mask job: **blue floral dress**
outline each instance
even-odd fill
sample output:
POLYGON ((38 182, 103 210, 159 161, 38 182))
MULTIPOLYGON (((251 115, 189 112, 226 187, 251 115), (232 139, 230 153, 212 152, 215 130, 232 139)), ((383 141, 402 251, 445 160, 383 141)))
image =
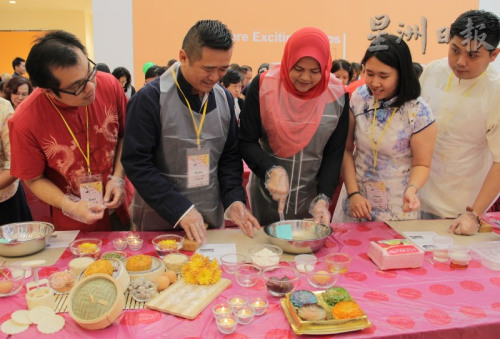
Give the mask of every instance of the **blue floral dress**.
MULTIPOLYGON (((356 123, 354 135, 355 146, 354 159, 356 178, 360 193, 368 200, 367 192, 374 183, 383 183, 386 198, 382 204, 372 202, 372 220, 399 220, 418 219, 419 211, 404 213, 402 210, 404 189, 406 189, 412 165, 412 151, 410 145, 411 136, 415 133, 421 131, 434 122, 434 118, 428 106, 421 97, 407 102, 396 110, 393 119, 390 118, 395 108, 390 106, 396 99, 378 101, 375 123, 373 119, 375 111, 375 99, 365 84, 357 90, 351 98, 350 107, 354 115, 356 123), (372 142, 373 140, 378 151, 375 169, 372 142)), ((334 222, 346 222, 357 221, 351 216, 345 185, 343 186, 332 220, 334 222)))

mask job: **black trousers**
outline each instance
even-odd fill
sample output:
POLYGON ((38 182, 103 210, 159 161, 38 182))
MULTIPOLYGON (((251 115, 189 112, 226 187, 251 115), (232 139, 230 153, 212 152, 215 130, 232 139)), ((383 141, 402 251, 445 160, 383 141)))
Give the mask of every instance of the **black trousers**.
POLYGON ((17 222, 29 221, 33 220, 22 185, 20 182, 17 191, 14 196, 7 200, 0 203, 0 225, 17 222))

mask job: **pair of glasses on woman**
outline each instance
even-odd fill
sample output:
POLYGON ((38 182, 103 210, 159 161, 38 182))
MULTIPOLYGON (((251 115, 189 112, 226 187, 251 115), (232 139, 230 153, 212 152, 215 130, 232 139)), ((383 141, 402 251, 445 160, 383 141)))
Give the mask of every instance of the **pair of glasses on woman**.
POLYGON ((85 80, 78 84, 75 90, 76 91, 72 91, 64 90, 59 88, 55 88, 53 89, 63 93, 75 96, 77 96, 81 94, 85 88, 88 82, 90 82, 94 81, 97 72, 97 68, 95 63, 91 60, 87 58, 87 59, 89 63, 89 70, 91 66, 93 66, 86 80, 85 80))

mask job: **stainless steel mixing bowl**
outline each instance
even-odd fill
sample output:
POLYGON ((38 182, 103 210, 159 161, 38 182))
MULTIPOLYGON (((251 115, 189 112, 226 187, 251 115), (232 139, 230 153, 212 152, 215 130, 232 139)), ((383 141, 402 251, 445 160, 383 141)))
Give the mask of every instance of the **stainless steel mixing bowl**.
POLYGON ((310 220, 286 220, 284 221, 276 222, 269 225, 264 228, 265 233, 269 236, 271 243, 282 248, 284 252, 296 254, 309 253, 314 252, 322 248, 327 237, 331 235, 332 231, 331 226, 318 224, 310 220))
POLYGON ((54 226, 52 224, 45 222, 22 222, 18 223, 13 223, 0 226, 0 256, 10 257, 25 256, 41 251, 45 248, 54 230, 54 226))

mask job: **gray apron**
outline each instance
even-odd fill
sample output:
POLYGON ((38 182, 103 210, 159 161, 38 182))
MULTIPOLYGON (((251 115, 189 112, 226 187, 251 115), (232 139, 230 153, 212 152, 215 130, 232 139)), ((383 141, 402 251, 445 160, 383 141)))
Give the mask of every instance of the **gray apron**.
MULTIPOLYGON (((212 228, 219 228, 223 226, 224 220, 217 174, 218 170, 218 163, 226 142, 231 117, 226 95, 223 89, 217 85, 212 89, 215 95, 216 105, 215 109, 206 114, 205 120, 200 138, 202 148, 210 148, 210 165, 209 184, 203 187, 187 188, 187 149, 196 148, 196 135, 191 115, 185 104, 179 97, 173 76, 169 70, 160 78, 160 90, 161 143, 155 158, 155 164, 164 177, 174 185, 176 190, 192 202, 203 217, 205 222, 212 228)), ((132 205, 132 217, 135 224, 142 230, 168 230, 174 228, 147 204, 136 191, 132 205)), ((202 115, 194 112, 195 121, 199 126, 202 115)), ((180 64, 173 64, 174 71, 177 75, 180 64)))
MULTIPOLYGON (((282 158, 275 156, 269 144, 266 132, 263 127, 260 143, 264 151, 270 155, 273 159, 273 163, 277 166, 281 166, 287 171, 290 187, 290 192, 287 198, 284 211, 285 219, 302 219, 311 217, 309 213, 309 207, 311 202, 317 195, 317 177, 321 164, 323 156, 323 151, 330 137, 337 127, 339 119, 343 109, 343 104, 340 99, 332 103, 326 104, 323 115, 317 130, 313 137, 307 146, 296 154, 289 158, 282 158)), ((278 203, 274 201, 265 186, 265 180, 251 174, 249 181, 250 204, 254 215, 261 225, 267 225, 280 219, 277 211, 278 203)))

